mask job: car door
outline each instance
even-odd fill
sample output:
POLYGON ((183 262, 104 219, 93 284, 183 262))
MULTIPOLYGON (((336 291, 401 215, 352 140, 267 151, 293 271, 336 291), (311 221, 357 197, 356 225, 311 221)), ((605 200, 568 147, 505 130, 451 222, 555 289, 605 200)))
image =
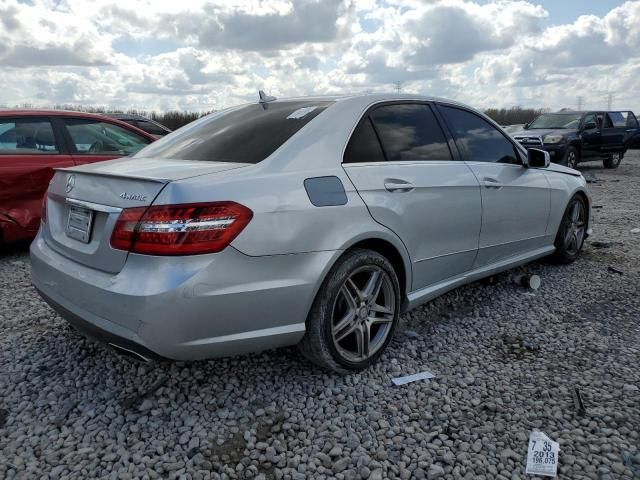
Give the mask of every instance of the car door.
POLYGON ((600 154, 601 138, 601 131, 598 125, 597 115, 594 112, 585 116, 582 122, 581 129, 581 136, 582 150, 580 153, 583 160, 595 158, 598 158, 600 154))
POLYGON ((478 182, 471 171, 452 149, 429 103, 404 103, 379 104, 368 111, 356 127, 345 152, 343 167, 375 220, 395 232, 404 243, 411 257, 413 277, 412 290, 423 288, 470 270, 477 252, 481 215, 481 202, 478 182))
POLYGON ((152 141, 150 137, 146 137, 131 129, 110 122, 92 118, 61 117, 61 121, 66 129, 71 147, 73 159, 76 164, 90 163, 108 160, 134 154, 152 141))
POLYGON ((640 126, 636 117, 634 113, 630 111, 622 112, 625 119, 625 145, 629 148, 637 148, 635 143, 639 140, 640 132, 640 126))
POLYGON ((515 144, 495 126, 477 113, 452 105, 438 104, 438 108, 453 136, 457 146, 464 156, 466 164, 471 168, 481 186, 482 206, 482 227, 480 235, 478 255, 474 266, 478 268, 508 259, 549 245, 550 241, 546 231, 550 209, 550 188, 543 169, 527 168, 523 165, 519 151, 515 144))
POLYGON ((602 130, 602 134, 601 153, 604 155, 617 152, 624 150, 626 131, 626 119, 621 112, 605 112, 604 117, 604 126, 602 130))
POLYGON ((53 169, 74 165, 71 156, 65 151, 64 144, 54 130, 49 118, 45 116, 17 116, 15 117, 0 117, 0 223, 1 235, 6 241, 33 236, 39 227, 43 196, 53 175, 53 169))

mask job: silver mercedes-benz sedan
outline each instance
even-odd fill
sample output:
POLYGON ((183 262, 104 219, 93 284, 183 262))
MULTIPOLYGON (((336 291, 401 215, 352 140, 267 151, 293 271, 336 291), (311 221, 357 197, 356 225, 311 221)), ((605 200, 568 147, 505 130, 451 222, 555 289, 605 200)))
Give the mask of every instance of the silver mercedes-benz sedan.
POLYGON ((136 358, 201 359, 297 344, 304 355, 323 367, 342 372, 365 368, 380 356, 391 339, 402 313, 453 288, 550 254, 562 264, 577 258, 589 232, 590 200, 583 177, 575 170, 549 163, 548 153, 533 149, 526 151, 482 113, 453 101, 409 95, 362 95, 278 100, 262 96, 258 103, 234 107, 205 117, 144 148, 135 157, 57 170, 44 200, 41 229, 31 247, 33 283, 46 301, 80 331, 136 358))

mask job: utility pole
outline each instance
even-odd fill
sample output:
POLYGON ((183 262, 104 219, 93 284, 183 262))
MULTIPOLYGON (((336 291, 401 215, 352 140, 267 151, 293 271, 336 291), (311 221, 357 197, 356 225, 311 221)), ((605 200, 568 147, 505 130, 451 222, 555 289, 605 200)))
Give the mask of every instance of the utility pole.
POLYGON ((613 95, 610 91, 608 94, 607 101, 607 110, 611 110, 612 107, 613 95))
POLYGON ((401 93, 402 89, 402 82, 398 81, 396 81, 395 84, 396 93, 401 93))
POLYGON ((577 99, 577 110, 580 111, 582 110, 583 98, 582 96, 578 96, 577 99))

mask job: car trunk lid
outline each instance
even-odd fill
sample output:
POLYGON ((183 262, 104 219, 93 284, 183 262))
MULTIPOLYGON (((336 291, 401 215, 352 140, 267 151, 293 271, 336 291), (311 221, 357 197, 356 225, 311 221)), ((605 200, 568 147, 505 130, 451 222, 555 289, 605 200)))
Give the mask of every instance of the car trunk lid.
POLYGON ((56 173, 49 186, 47 202, 47 219, 43 229, 46 242, 59 253, 77 262, 105 272, 117 273, 123 268, 128 255, 127 251, 112 248, 110 244, 111 233, 123 208, 149 206, 168 183, 191 177, 222 172, 243 167, 247 164, 174 160, 126 159, 60 169, 56 173))

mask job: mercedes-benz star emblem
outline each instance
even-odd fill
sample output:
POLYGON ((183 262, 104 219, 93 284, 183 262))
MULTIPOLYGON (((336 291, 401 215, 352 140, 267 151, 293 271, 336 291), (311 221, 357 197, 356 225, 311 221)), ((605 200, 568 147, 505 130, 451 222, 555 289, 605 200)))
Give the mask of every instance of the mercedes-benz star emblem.
POLYGON ((75 184, 75 174, 74 176, 73 174, 69 176, 66 183, 66 187, 65 192, 68 193, 74 188, 75 184))

